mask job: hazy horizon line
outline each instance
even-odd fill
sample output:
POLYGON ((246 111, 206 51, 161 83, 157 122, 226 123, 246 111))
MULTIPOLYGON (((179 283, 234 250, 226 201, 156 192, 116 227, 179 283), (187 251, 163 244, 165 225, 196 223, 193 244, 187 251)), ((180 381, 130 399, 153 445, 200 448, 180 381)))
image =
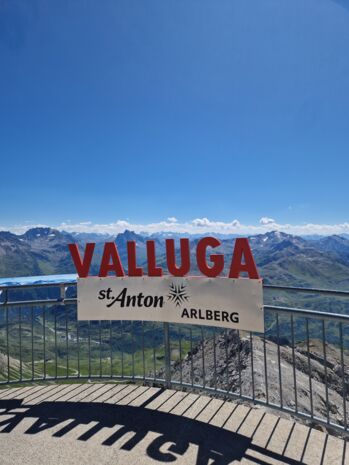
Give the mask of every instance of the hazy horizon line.
POLYGON ((119 220, 109 223, 94 223, 90 221, 74 222, 68 221, 58 224, 31 223, 19 224, 8 227, 0 226, 0 231, 8 231, 19 235, 24 233, 30 229, 40 227, 47 227, 61 231, 65 231, 69 233, 92 233, 114 235, 122 233, 126 230, 130 230, 140 234, 169 233, 189 234, 193 235, 198 234, 213 233, 225 235, 249 235, 262 234, 273 231, 277 231, 299 236, 312 235, 319 235, 324 236, 338 234, 349 234, 349 222, 330 224, 320 223, 305 223, 301 224, 279 223, 274 218, 264 217, 260 218, 257 224, 243 224, 239 220, 235 219, 230 222, 216 221, 212 221, 205 217, 201 218, 196 218, 189 221, 181 222, 174 217, 169 217, 165 220, 151 223, 135 223, 125 220, 119 220))

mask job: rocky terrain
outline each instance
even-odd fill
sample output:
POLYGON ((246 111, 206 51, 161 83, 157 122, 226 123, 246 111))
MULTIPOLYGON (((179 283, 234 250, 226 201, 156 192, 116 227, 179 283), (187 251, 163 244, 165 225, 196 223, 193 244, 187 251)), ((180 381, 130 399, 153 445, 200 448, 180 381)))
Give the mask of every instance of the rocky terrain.
MULTIPOLYGON (((330 421, 344 425, 343 391, 348 396, 349 382, 349 355, 344 353, 344 377, 342 370, 340 349, 326 343, 326 364, 322 344, 319 340, 311 340, 309 354, 305 342, 296 346, 293 354, 291 346, 279 346, 280 360, 278 354, 278 345, 271 341, 266 341, 265 346, 262 338, 253 335, 252 341, 249 335, 239 337, 236 331, 228 331, 213 338, 206 339, 185 356, 182 362, 178 361, 172 364, 172 379, 178 381, 182 379, 183 383, 192 383, 218 389, 228 390, 232 393, 240 394, 273 404, 308 414, 312 414, 316 417, 327 419, 327 404, 330 421), (279 375, 279 365, 281 369, 281 385, 279 375), (266 372, 268 381, 266 386, 266 372), (326 379, 328 388, 326 393, 326 379)), ((349 405, 347 401, 346 410, 348 411, 349 405)))

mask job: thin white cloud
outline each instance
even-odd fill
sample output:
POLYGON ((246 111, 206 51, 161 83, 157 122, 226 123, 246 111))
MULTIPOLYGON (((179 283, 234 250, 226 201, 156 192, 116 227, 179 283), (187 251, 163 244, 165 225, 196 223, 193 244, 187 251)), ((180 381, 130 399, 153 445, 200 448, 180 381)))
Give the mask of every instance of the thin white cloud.
POLYGON ((199 234, 211 233, 249 235, 260 234, 273 230, 282 231, 290 234, 299 235, 308 235, 313 234, 328 235, 345 233, 349 234, 349 222, 334 224, 317 224, 313 223, 299 224, 277 223, 274 219, 266 217, 261 218, 256 224, 242 224, 236 219, 229 222, 218 221, 214 221, 207 218, 196 218, 187 222, 173 221, 175 217, 170 217, 163 221, 151 223, 136 223, 121 219, 110 223, 94 223, 89 221, 85 221, 77 223, 69 222, 65 222, 58 225, 38 224, 23 224, 10 227, 0 227, 0 230, 9 230, 17 234, 22 234, 29 229, 35 227, 51 227, 69 232, 94 232, 115 235, 127 229, 140 233, 150 233, 167 232, 199 234))
POLYGON ((275 224, 275 220, 271 218, 267 217, 262 217, 261 219, 260 217, 259 223, 262 225, 266 225, 275 224))
POLYGON ((206 218, 197 218, 192 221, 192 224, 197 227, 203 227, 208 226, 212 224, 212 222, 206 218))

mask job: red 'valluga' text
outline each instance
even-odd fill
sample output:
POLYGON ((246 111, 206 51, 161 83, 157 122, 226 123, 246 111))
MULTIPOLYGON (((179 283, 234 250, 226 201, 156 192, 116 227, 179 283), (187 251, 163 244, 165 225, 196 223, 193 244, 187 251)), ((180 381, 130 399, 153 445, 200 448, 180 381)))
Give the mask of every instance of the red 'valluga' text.
MULTIPOLYGON (((199 271, 207 277, 217 277, 223 272, 225 265, 225 258, 224 254, 214 253, 208 254, 208 249, 214 249, 220 246, 221 242, 213 237, 204 237, 198 241, 196 249, 196 260, 199 271)), ((228 274, 228 278, 239 278, 243 274, 251 279, 260 279, 248 240, 244 238, 236 238, 228 274)), ((177 264, 174 239, 166 239, 166 252, 167 270, 172 276, 182 277, 191 272, 190 242, 188 238, 181 238, 180 243, 180 260, 177 264)), ((117 246, 114 242, 105 242, 99 270, 99 276, 104 277, 111 275, 119 277, 125 276, 125 270, 120 258, 117 246)), ((84 278, 89 276, 92 261, 96 243, 86 243, 83 256, 82 257, 77 244, 69 244, 70 253, 79 277, 84 278)), ((147 275, 153 277, 162 277, 164 268, 158 266, 156 258, 156 246, 155 241, 149 239, 146 243, 147 259, 147 275)), ((127 276, 138 277, 143 276, 144 272, 143 268, 137 264, 136 247, 136 241, 127 241, 127 276)))

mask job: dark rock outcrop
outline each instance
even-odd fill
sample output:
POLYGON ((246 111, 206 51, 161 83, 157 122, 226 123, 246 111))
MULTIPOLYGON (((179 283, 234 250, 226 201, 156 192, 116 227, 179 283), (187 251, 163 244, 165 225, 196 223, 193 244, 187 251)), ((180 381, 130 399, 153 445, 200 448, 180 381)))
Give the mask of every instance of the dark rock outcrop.
MULTIPOLYGON (((344 409, 343 394, 347 398, 349 387, 349 374, 347 370, 349 360, 349 356, 344 352, 344 374, 343 374, 340 349, 326 343, 326 361, 324 355, 322 342, 311 339, 308 353, 306 344, 299 344, 294 348, 287 346, 279 346, 275 343, 257 336, 243 335, 239 337, 236 331, 228 331, 211 338, 206 339, 185 356, 182 362, 178 361, 172 365, 172 379, 185 383, 203 385, 216 389, 227 390, 231 393, 257 399, 305 413, 324 419, 329 415, 329 420, 344 425, 344 409)), ((345 409, 349 412, 349 404, 346 400, 345 409)))

